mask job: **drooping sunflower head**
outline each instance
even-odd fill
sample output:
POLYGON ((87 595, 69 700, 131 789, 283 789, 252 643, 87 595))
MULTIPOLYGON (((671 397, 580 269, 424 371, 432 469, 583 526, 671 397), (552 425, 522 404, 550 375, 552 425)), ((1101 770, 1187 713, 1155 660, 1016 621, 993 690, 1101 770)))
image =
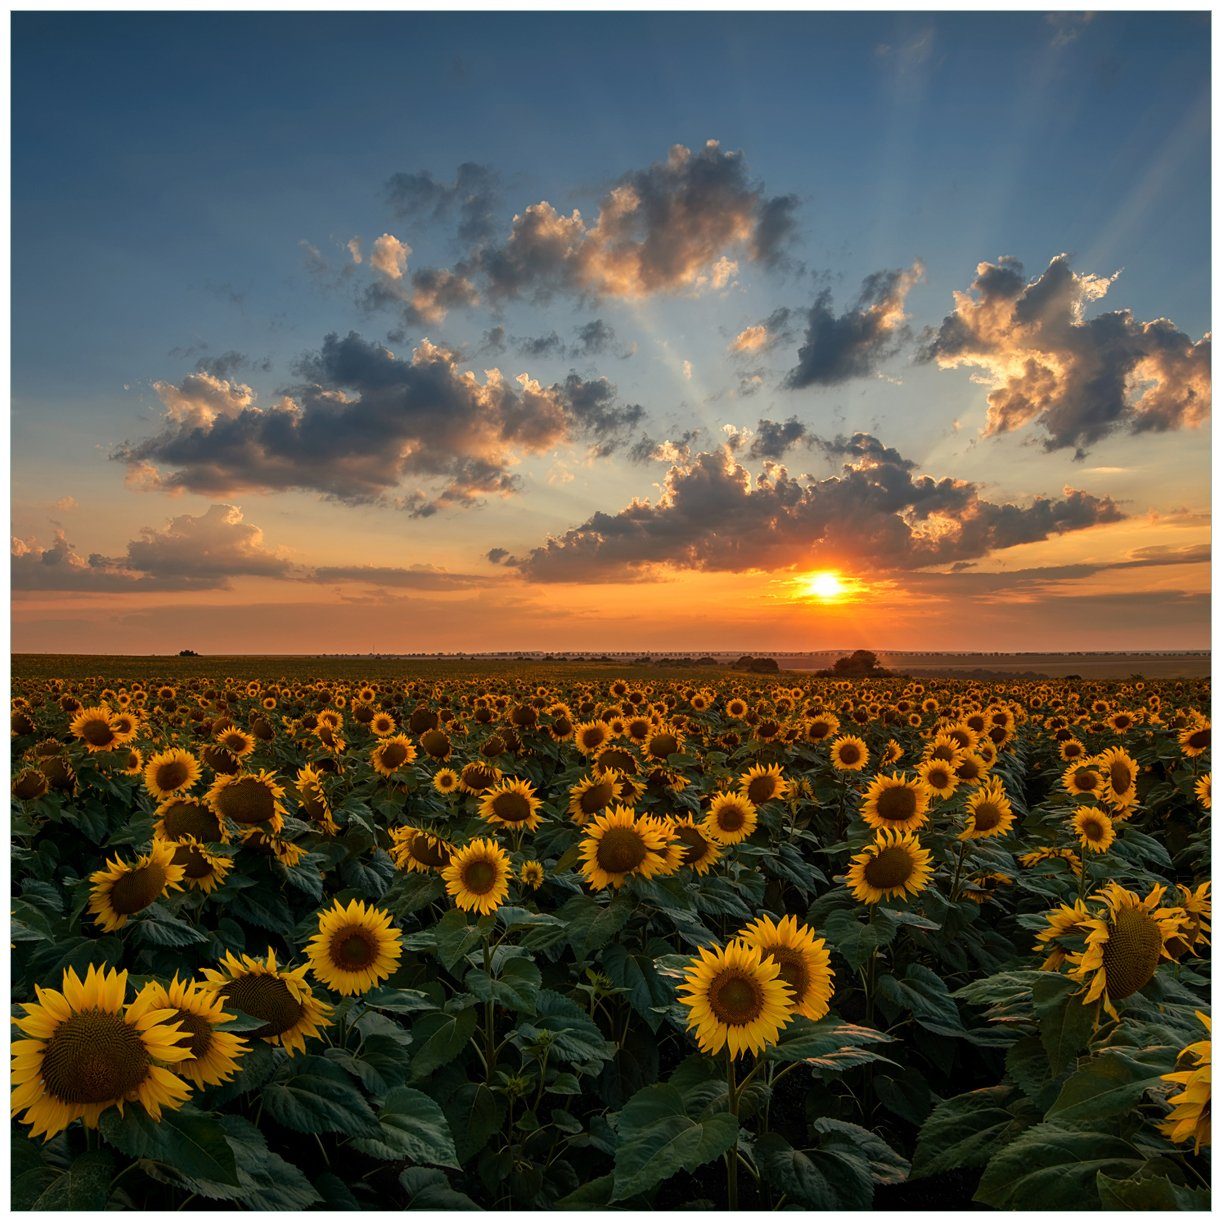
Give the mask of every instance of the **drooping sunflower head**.
POLYGON ((775 1043, 794 1014, 792 991, 782 978, 779 962, 763 955, 758 947, 735 939, 722 948, 701 948, 688 969, 678 990, 679 1002, 688 1009, 687 1027, 693 1031, 702 1053, 716 1054, 726 1047, 733 1059, 749 1051, 759 1054, 775 1043))
POLYGON ((868 765, 869 756, 867 746, 859 736, 845 735, 835 740, 831 746, 831 761, 834 768, 839 771, 854 772, 861 772, 868 765))
POLYGON ((451 845, 434 835, 412 826, 402 826, 392 829, 390 853, 396 867, 401 870, 424 873, 439 871, 449 864, 453 850, 451 845))
POLYGON ((162 840, 176 841, 191 838, 200 843, 226 843, 229 839, 229 832, 224 820, 219 818, 215 810, 202 800, 188 797, 172 797, 160 803, 156 812, 155 835, 162 840))
POLYGON ((190 1057, 187 1034, 173 1018, 173 1011, 155 1004, 155 995, 146 987, 132 1003, 126 1004, 128 972, 90 966, 83 982, 72 968, 65 970, 60 989, 38 989, 38 1002, 23 1004, 25 1015, 13 1020, 25 1038, 12 1040, 11 1111, 31 1127, 31 1135, 50 1139, 77 1120, 94 1129, 104 1111, 138 1101, 156 1122, 164 1109, 179 1109, 190 1094, 190 1087, 173 1069, 190 1057))
POLYGON ((667 851, 671 842, 655 820, 638 817, 630 807, 617 806, 598 816, 586 827, 579 851, 583 861, 582 874, 591 886, 600 890, 609 886, 619 890, 632 875, 648 878, 667 872, 671 862, 667 851))
POLYGON ((187 835, 173 843, 172 864, 183 868, 182 883, 187 889, 200 891, 209 895, 221 885, 232 868, 232 860, 223 853, 216 852, 187 835))
POLYGON ((122 928, 132 916, 146 909, 168 891, 182 889, 183 867, 173 863, 174 845, 156 840, 148 852, 131 864, 117 858, 109 860, 104 868, 90 874, 91 890, 89 909, 98 925, 108 933, 122 928))
POLYGON ((155 754, 148 760, 144 770, 144 783, 147 790, 159 801, 188 792, 200 778, 202 772, 199 762, 194 755, 184 749, 175 747, 155 754))
POLYGON ((481 794, 493 786, 500 780, 501 774, 500 770, 481 761, 472 761, 463 766, 459 776, 459 788, 465 793, 473 795, 481 794))
POLYGON ((14 777, 11 788, 13 797, 20 801, 33 801, 45 796, 49 788, 47 780, 43 772, 36 768, 25 768, 18 775, 14 777))
POLYGON ((1057 971, 1065 963, 1069 955, 1084 948, 1086 935, 1090 930, 1091 914, 1082 900, 1075 900, 1071 906, 1063 904, 1045 915, 1046 926, 1037 933, 1034 950, 1047 955, 1039 968, 1043 971, 1057 971))
POLYGON ((1098 808, 1084 806, 1076 809, 1071 820, 1071 825, 1083 849, 1095 853, 1105 853, 1112 845, 1116 836, 1113 821, 1106 812, 1098 808))
POLYGON ((249 1047, 245 1040, 221 1028, 236 1017, 225 1011, 222 999, 212 990, 197 982, 180 980, 176 974, 168 985, 153 981, 148 986, 151 1003, 158 1009, 167 1009, 173 1012, 169 1023, 178 1023, 186 1038, 185 1047, 190 1055, 175 1065, 175 1072, 201 1088, 231 1080, 239 1067, 238 1063, 249 1047))
POLYGON ((855 899, 864 904, 875 904, 885 899, 904 899, 925 890, 932 875, 932 854, 922 847, 915 835, 903 831, 885 830, 879 832, 873 842, 852 858, 846 880, 855 899))
POLYGON ((1196 1016, 1205 1028, 1207 1039, 1186 1045, 1177 1058, 1177 1065, 1184 1064, 1186 1068, 1162 1075, 1162 1080, 1182 1088, 1167 1099, 1172 1111, 1158 1127, 1170 1140, 1178 1144, 1194 1143, 1194 1153, 1211 1144, 1211 1020, 1209 1015, 1197 1010, 1196 1016))
POLYGON ((778 922, 761 915, 738 935, 744 941, 758 948, 764 958, 771 959, 780 966, 780 979, 789 987, 795 1012, 814 1021, 824 1017, 830 1008, 834 974, 830 962, 830 955, 825 943, 814 931, 789 914, 778 922))
POLYGON ((1015 816, 1009 799, 1000 780, 993 778, 977 787, 967 800, 965 807, 965 825, 959 839, 976 840, 1003 836, 1008 833, 1013 825, 1015 816))
POLYGON ((1171 958, 1166 945, 1179 932, 1179 920, 1171 910, 1161 906, 1165 888, 1158 885, 1144 898, 1112 882, 1099 895, 1106 907, 1102 913, 1091 917, 1084 951, 1069 956, 1071 977, 1087 985, 1083 1005, 1101 1001, 1108 1013, 1118 1018, 1114 1003, 1131 996, 1149 983, 1162 960, 1171 958))
POLYGON ((402 942, 399 932, 391 926, 391 914, 353 898, 346 907, 338 901, 319 915, 317 931, 307 946, 307 955, 313 975, 325 986, 345 996, 364 994, 389 977, 396 969, 402 954, 402 942))
POLYGON ((705 875, 719 859, 721 855, 721 846, 712 836, 706 834, 702 825, 698 825, 690 815, 679 819, 672 820, 671 829, 680 851, 681 865, 690 868, 699 875, 705 875))
POLYGON ((332 1007, 315 997, 306 978, 307 966, 284 968, 278 966, 274 950, 269 949, 264 957, 240 956, 227 952, 217 969, 204 969, 205 987, 220 997, 230 1010, 238 1009, 263 1024, 247 1034, 283 1048, 291 1055, 305 1049, 307 1039, 314 1038, 329 1024, 332 1007))
POLYGON ((1205 881, 1194 888, 1183 884, 1177 887, 1178 903, 1172 910, 1179 918, 1179 931, 1167 944, 1168 953, 1177 960, 1194 953, 1201 953, 1198 948, 1210 944, 1211 926, 1211 881, 1205 881))
POLYGON ((507 778, 484 792, 479 805, 479 814, 486 821, 495 825, 534 832, 542 820, 540 813, 542 801, 536 797, 533 786, 526 780, 515 778, 507 778))
POLYGON ((756 829, 758 822, 758 813, 754 804, 740 793, 721 793, 714 797, 701 826, 706 835, 717 841, 722 846, 737 844, 748 838, 756 829))
POLYGON ((927 821, 932 792, 921 778, 913 779, 901 774, 878 774, 866 790, 861 809, 862 818, 873 828, 912 831, 924 825, 927 821))
POLYGON ((503 902, 507 895, 512 874, 512 865, 509 855, 495 840, 481 838, 453 851, 449 864, 441 872, 448 892, 460 909, 477 912, 482 915, 495 911, 503 902))
POLYGON ((262 771, 218 776, 206 795, 206 799, 218 818, 231 820, 244 828, 258 827, 274 835, 282 829, 285 810, 282 801, 284 790, 270 771, 262 771))
POLYGON ((373 769, 380 775, 387 778, 392 778, 401 773, 410 766, 417 756, 416 748, 409 738, 402 734, 384 736, 373 748, 370 759, 373 769))

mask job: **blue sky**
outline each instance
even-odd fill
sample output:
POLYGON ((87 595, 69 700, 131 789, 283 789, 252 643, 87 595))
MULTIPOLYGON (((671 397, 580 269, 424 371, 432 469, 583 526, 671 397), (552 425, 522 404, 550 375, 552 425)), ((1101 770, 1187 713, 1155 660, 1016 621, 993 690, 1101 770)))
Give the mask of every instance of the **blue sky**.
MULTIPOLYGON (((485 574, 488 541, 516 553, 655 491, 660 476, 614 453, 579 479, 554 479, 591 466, 579 448, 514 457, 521 493, 421 521, 378 499, 338 503, 317 487, 133 492, 111 452, 156 431, 166 396, 152 384, 180 383, 198 362, 235 350, 247 358, 233 378, 266 405, 299 381, 298 364, 330 334, 353 331, 406 357, 424 336, 460 351, 465 366, 560 383, 570 371, 615 383, 619 401, 643 407, 642 431, 658 440, 703 425, 707 449, 722 428, 796 416, 819 437, 865 430, 935 475, 978 481, 1002 504, 1059 494, 1064 484, 1123 499, 1137 513, 1208 510, 1208 465, 1197 429, 1101 437, 1086 460, 1032 444, 1032 430, 978 441, 986 394, 969 370, 911 360, 921 332, 938 326, 981 263, 1013 255, 1033 280, 1063 251, 1078 274, 1119 277, 1097 309, 1130 308, 1138 321, 1165 317, 1194 342, 1210 329, 1208 15, 903 15, 220 14, 13 15, 13 371, 14 533, 43 547, 61 527, 81 554, 118 555, 139 532, 219 501, 234 505, 306 566, 338 561, 354 529, 391 565, 429 564, 485 574), (779 266, 757 266, 741 256, 727 284, 627 298, 557 292, 544 302, 525 294, 414 323, 358 303, 371 241, 386 232, 411 245, 410 268, 459 266, 467 253, 449 225, 394 215, 385 188, 392 174, 426 171, 447 182, 462 161, 487 166, 500 180, 494 228, 503 239, 515 214, 542 199, 591 221, 612 183, 663 160, 674 143, 698 150, 711 138, 741 157, 766 196, 795 196, 793 237, 779 266), (825 287, 836 313, 850 308, 866 275, 923 265, 905 300, 911 343, 852 380, 795 391, 780 386, 802 334, 750 369, 727 349, 738 333, 785 305, 798 316, 825 287), (595 357, 575 357, 569 333, 596 317, 614 327, 616 343, 595 357), (526 355, 522 341, 557 331, 567 351, 526 355), (487 330, 504 326, 507 352, 477 355, 487 330), (70 494, 82 509, 71 523, 47 505, 70 494), (358 235, 367 256, 355 269, 344 245, 358 235), (328 265, 327 275, 310 274, 307 243, 328 265), (743 371, 760 374, 746 394, 743 371)), ((230 580, 224 599, 252 597, 230 580)))

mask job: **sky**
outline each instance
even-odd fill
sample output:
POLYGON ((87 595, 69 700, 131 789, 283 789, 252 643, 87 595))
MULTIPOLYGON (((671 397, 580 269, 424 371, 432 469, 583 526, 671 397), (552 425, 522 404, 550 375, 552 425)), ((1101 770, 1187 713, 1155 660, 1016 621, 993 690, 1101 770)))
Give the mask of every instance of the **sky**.
POLYGON ((379 652, 528 650, 1155 649, 1208 647, 1210 502, 1209 14, 13 14, 11 628, 15 652, 379 652))

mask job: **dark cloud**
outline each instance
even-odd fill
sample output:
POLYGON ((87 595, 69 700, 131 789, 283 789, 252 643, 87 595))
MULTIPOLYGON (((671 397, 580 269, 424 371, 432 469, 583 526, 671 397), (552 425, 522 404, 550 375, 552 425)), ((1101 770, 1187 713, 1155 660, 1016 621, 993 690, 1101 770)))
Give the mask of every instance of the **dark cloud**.
POLYGON ((617 337, 614 328, 602 319, 594 319, 578 328, 576 332, 576 340, 573 350, 575 354, 584 357, 590 357, 606 353, 616 341, 617 337))
POLYGON ((473 574, 454 573, 428 566, 395 567, 391 566, 354 565, 350 566, 322 566, 311 570, 308 580, 322 584, 366 584, 385 588, 439 591, 466 589, 488 584, 497 579, 473 574))
POLYGON ((873 273, 864 280, 856 303, 839 316, 834 312, 830 290, 822 289, 807 315, 804 341, 798 352, 798 364, 785 376, 784 385, 791 390, 815 385, 833 385, 873 374, 883 361, 893 355, 907 335, 905 301, 908 292, 923 273, 918 261, 911 268, 873 273))
POLYGON ((1046 449, 1076 447, 1080 456, 1091 445, 1113 432, 1163 431, 1200 425, 1211 410, 1210 335, 1196 342, 1166 318, 1139 323, 1127 308, 1085 318, 1087 308, 1106 294, 1116 278, 1074 273, 1067 255, 1058 255, 1040 275, 1028 282, 1018 259, 980 263, 969 291, 957 293, 955 309, 926 340, 920 356, 944 368, 967 367, 980 372, 976 376, 990 386, 985 434, 1001 434, 1035 424, 1042 430, 1046 449))
POLYGON ((546 201, 535 203, 514 217, 509 237, 499 244, 486 244, 474 257, 494 299, 525 296, 544 300, 556 293, 574 293, 596 298, 635 298, 726 284, 738 267, 731 256, 743 256, 769 265, 778 261, 793 227, 793 197, 767 197, 762 187, 751 180, 742 154, 723 150, 714 140, 696 152, 675 144, 665 161, 623 175, 602 198, 592 225, 577 210, 566 216, 546 201))
POLYGON ((507 350, 507 336, 505 326, 497 325, 485 331, 476 354, 500 355, 507 350))
POLYGON ((346 502, 400 503, 417 516, 515 490, 517 481, 509 469, 519 456, 541 453, 563 443, 591 442, 603 453, 628 440, 625 434, 644 415, 640 406, 616 404, 614 387, 603 378, 589 383, 572 373, 563 383, 545 386, 524 375, 509 381, 495 368, 480 379, 460 369, 455 353, 424 340, 407 360, 353 333, 327 336, 320 351, 303 359, 297 372, 304 379, 274 404, 259 406, 251 389, 194 374, 181 385, 157 384, 167 409, 163 430, 151 438, 121 446, 113 456, 126 463, 140 487, 223 495, 242 490, 309 489, 346 502))
POLYGON ((658 501, 638 500, 616 514, 600 513, 521 557, 504 561, 535 582, 633 580, 666 568, 729 572, 834 564, 877 570, 911 570, 986 556, 998 550, 1119 519, 1123 516, 1113 500, 1067 489, 1061 499, 1038 497, 1025 506, 985 501, 977 485, 961 480, 914 475, 915 464, 869 435, 823 443, 828 453, 848 458, 839 474, 817 481, 792 478, 783 467, 768 462, 757 478, 737 461, 730 449, 699 453, 669 469, 658 501))
POLYGON ((499 179, 495 172, 483 165, 468 162, 460 165, 452 183, 439 182, 429 171, 394 174, 385 186, 391 208, 401 217, 413 221, 436 221, 458 216, 457 237, 467 246, 479 244, 493 233, 493 214, 499 198, 499 179))
POLYGON ((800 446, 810 446, 814 440, 805 424, 791 416, 786 422, 779 422, 768 419, 760 419, 747 453, 751 459, 780 461, 791 450, 800 446))
POLYGON ((683 431, 676 439, 658 440, 652 437, 642 435, 629 449, 627 455, 631 462, 642 464, 657 462, 677 463, 685 461, 689 458, 693 448, 701 436, 701 429, 696 428, 683 431))
POLYGON ((531 338, 524 338, 516 341, 516 348, 521 354, 534 358, 539 358, 563 356, 567 350, 564 342, 557 333, 553 331, 545 335, 531 338))

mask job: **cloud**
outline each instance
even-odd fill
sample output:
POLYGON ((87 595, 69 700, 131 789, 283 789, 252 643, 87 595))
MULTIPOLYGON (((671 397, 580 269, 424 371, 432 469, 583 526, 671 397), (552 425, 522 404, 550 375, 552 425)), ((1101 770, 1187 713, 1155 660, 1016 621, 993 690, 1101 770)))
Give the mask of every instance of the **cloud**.
POLYGON ((795 417, 790 417, 786 422, 779 422, 768 419, 760 419, 748 452, 749 458, 756 460, 767 459, 779 462, 790 450, 800 446, 809 446, 815 442, 807 427, 795 417))
POLYGON ((386 190, 388 201, 398 216, 413 221, 435 221, 458 215, 457 237, 466 245, 476 244, 491 236, 494 227, 493 214, 499 193, 498 177, 490 168, 476 163, 468 162, 459 165, 453 183, 438 182, 429 171, 395 174, 387 183, 386 190))
POLYGON ((642 436, 629 448, 628 457, 632 462, 643 464, 653 462, 663 462, 674 464, 686 461, 689 457, 695 444, 701 435, 701 429, 687 429, 676 439, 668 439, 660 441, 648 436, 642 436))
POLYGON ((576 209, 566 216, 546 201, 536 202, 514 217, 509 236, 500 244, 488 243, 471 256, 495 300, 524 296, 544 300, 560 292, 597 298, 637 299, 659 294, 725 287, 739 268, 731 253, 739 253, 767 266, 779 262, 793 227, 794 197, 767 197, 762 187, 751 180, 741 153, 724 151, 714 139, 696 153, 679 144, 672 147, 666 160, 623 175, 602 197, 592 225, 576 209))
POLYGON ((895 354, 907 334, 905 304, 907 294, 924 273, 918 260, 908 269, 879 271, 865 278, 856 303, 842 314, 834 313, 830 289, 821 291, 807 314, 804 341, 798 352, 798 363, 783 380, 786 388, 799 389, 814 385, 833 385, 873 374, 884 360, 895 354))
POLYGON ((768 461, 756 477, 736 459, 731 447, 696 454, 670 468, 657 501, 636 500, 616 514, 600 513, 524 555, 501 560, 534 582, 645 580, 667 569, 738 572, 834 564, 874 572, 912 570, 982 557, 1006 548, 1122 518, 1114 501, 1067 488, 1062 499, 1038 497, 1026 505, 993 503, 983 498, 976 483, 914 475, 915 464, 868 434, 855 434, 852 438, 820 443, 829 456, 845 458, 841 473, 822 480, 791 477, 784 467, 768 461))
POLYGON ((497 578, 463 573, 455 573, 423 565, 404 567, 365 565, 321 566, 310 571, 309 580, 322 584, 366 584, 384 588, 407 589, 426 591, 440 591, 471 588, 496 582, 497 578))
POLYGON ((1004 256, 996 263, 980 262, 971 289, 955 293, 955 308, 926 339, 920 356, 942 368, 969 367, 989 390, 985 435, 1008 433, 1034 424, 1042 431, 1047 450, 1075 447, 1081 457, 1092 444, 1114 432, 1164 431, 1200 425, 1211 410, 1210 334, 1195 342, 1166 317, 1140 323, 1127 308, 1085 318, 1087 308, 1106 295, 1119 273, 1106 277, 1072 271, 1068 255, 1057 255, 1044 272, 1028 282, 1019 260, 1004 256))
POLYGON ((477 354, 499 355, 507 351, 507 336, 505 326, 497 325, 485 331, 477 350, 477 354))
POLYGON ((594 319, 576 329, 576 342, 573 346, 574 354, 584 357, 588 357, 605 354, 616 343, 617 337, 615 330, 610 324, 601 319, 594 319))
POLYGON ((524 355, 536 358, 563 356, 566 351, 565 343, 556 332, 553 331, 545 335, 537 337, 521 339, 516 341, 517 350, 524 355))
POLYGON ((1064 46, 1076 40, 1097 14, 1090 12, 1050 12, 1045 15, 1045 20, 1053 29, 1051 44, 1054 48, 1064 46))
POLYGON ((457 354, 424 340, 406 360, 354 333, 327 336, 320 351, 303 360, 298 373, 306 380, 266 407, 256 403, 249 387, 198 385, 198 374, 177 385, 158 384, 167 409, 161 432, 140 442, 123 444, 114 454, 143 486, 224 496, 240 491, 312 490, 344 502, 398 504, 419 516, 515 491, 518 482, 509 468, 524 455, 542 453, 559 445, 588 441, 604 454, 627 440, 626 433, 644 414, 638 405, 618 405, 614 387, 603 378, 588 383, 573 373, 563 382, 546 387, 525 374, 509 381, 498 368, 486 371, 483 380, 459 368, 457 354))
MULTIPOLYGON (((515 339, 514 343, 518 353, 534 358, 581 359, 606 353, 617 340, 616 332, 611 325, 600 319, 595 319, 574 329, 574 340, 567 344, 555 330, 539 337, 515 339)), ((623 360, 633 353, 626 348, 614 354, 623 360)), ((503 328, 498 328, 502 338, 504 334, 503 328)))
POLYGON ((92 553, 87 559, 58 531, 51 547, 41 547, 33 540, 12 539, 11 568, 13 589, 95 592, 119 592, 138 589, 173 590, 227 589, 234 577, 251 576, 286 578, 299 570, 283 551, 266 547, 261 529, 244 521, 242 510, 233 505, 215 504, 201 515, 180 514, 162 528, 145 527, 138 538, 128 543, 125 554, 114 558, 92 553))
POLYGON ((402 280, 406 272, 408 259, 411 253, 411 247, 393 235, 385 232, 373 242, 369 259, 370 265, 375 271, 391 280, 402 280))

